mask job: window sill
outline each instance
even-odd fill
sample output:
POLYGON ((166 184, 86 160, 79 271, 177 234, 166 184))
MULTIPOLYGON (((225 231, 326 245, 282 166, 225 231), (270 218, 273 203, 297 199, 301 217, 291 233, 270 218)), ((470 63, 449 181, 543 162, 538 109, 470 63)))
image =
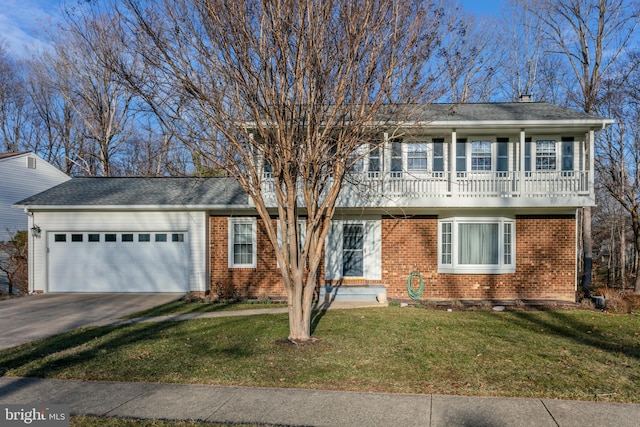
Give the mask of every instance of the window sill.
POLYGON ((494 266, 473 266, 475 267, 461 266, 454 267, 448 266, 438 266, 438 273, 443 274, 475 275, 490 274, 512 274, 516 272, 515 266, 504 267, 494 266))

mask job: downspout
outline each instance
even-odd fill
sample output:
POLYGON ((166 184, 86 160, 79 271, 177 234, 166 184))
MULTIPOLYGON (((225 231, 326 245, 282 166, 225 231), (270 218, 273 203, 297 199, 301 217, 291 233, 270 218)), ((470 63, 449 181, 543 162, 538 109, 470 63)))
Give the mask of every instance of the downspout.
POLYGON ((577 304, 578 300, 578 260, 580 256, 579 247, 579 241, 580 237, 579 232, 580 231, 579 226, 579 220, 578 215, 579 209, 576 209, 574 213, 574 225, 575 231, 574 248, 575 254, 574 261, 575 259, 574 270, 574 299, 577 304))

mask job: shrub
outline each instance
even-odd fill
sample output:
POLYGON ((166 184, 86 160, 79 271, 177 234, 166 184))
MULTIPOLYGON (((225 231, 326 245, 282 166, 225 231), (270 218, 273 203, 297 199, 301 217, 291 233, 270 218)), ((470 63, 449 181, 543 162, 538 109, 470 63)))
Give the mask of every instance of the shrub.
POLYGON ((4 272, 7 276, 9 284, 9 294, 14 293, 14 289, 23 294, 28 293, 28 233, 25 231, 18 231, 13 235, 9 241, 4 242, 0 242, 0 270, 4 272))
POLYGON ((224 280, 216 282, 215 287, 216 292, 218 299, 223 300, 237 300, 239 295, 238 290, 236 286, 232 281, 227 279, 228 280, 224 280))

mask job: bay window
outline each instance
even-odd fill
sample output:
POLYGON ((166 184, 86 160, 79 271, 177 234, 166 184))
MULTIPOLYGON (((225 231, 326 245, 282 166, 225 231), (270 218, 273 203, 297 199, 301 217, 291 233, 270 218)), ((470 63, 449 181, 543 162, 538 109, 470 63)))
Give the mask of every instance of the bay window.
POLYGON ((439 221, 439 245, 438 256, 439 272, 464 274, 503 273, 511 273, 515 271, 515 221, 508 218, 452 218, 439 221))

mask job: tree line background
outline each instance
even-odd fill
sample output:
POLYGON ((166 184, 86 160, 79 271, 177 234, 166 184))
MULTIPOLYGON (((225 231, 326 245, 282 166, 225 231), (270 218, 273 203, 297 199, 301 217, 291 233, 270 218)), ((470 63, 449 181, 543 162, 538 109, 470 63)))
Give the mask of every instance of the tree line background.
MULTIPOLYGON (((640 152, 640 50, 638 30, 640 7, 635 0, 507 0, 499 17, 477 16, 465 12, 455 0, 436 0, 428 47, 431 93, 436 101, 453 103, 511 101, 530 94, 534 101, 543 101, 614 119, 616 123, 598 135, 595 154, 597 207, 581 212, 583 265, 588 282, 591 259, 596 259, 596 284, 640 290, 640 152)), ((131 35, 140 29, 122 24, 127 9, 116 7, 107 0, 64 3, 61 12, 62 20, 41 29, 48 48, 19 56, 12 53, 4 42, 0 42, 0 152, 31 150, 70 176, 203 176, 221 173, 197 145, 185 144, 178 136, 185 121, 180 115, 182 103, 189 104, 188 89, 176 87, 175 94, 164 94, 176 116, 158 114, 159 99, 151 99, 158 78, 145 60, 145 45, 130 45, 131 35), (151 89, 143 93, 133 89, 132 85, 151 89)), ((185 2, 195 8, 206 2, 194 0, 185 2)), ((182 28, 172 28, 176 37, 182 28)))

